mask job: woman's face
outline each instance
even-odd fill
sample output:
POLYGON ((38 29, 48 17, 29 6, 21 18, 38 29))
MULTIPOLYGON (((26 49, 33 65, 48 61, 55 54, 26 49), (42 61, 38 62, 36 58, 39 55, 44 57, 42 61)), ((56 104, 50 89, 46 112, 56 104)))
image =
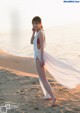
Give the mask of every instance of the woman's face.
POLYGON ((33 29, 34 27, 35 31, 38 31, 40 28, 41 30, 42 24, 37 22, 33 22, 33 29))

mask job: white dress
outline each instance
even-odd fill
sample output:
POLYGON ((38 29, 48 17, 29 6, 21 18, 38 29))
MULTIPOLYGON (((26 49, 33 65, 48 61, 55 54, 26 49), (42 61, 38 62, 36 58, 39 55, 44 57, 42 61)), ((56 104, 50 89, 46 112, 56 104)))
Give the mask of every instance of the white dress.
MULTIPOLYGON (((37 46, 37 41, 39 33, 42 32, 45 37, 44 32, 42 29, 38 32, 37 31, 35 37, 33 41, 34 47, 34 60, 36 61, 37 56, 41 62, 41 49, 38 49, 37 46)), ((44 48, 45 46, 45 41, 43 44, 44 48)), ((44 59, 44 56, 43 57, 44 59)))
MULTIPOLYGON (((44 57, 45 67, 52 77, 58 82, 65 87, 69 89, 77 88, 75 87, 78 85, 80 85, 80 71, 74 68, 66 63, 63 62, 58 59, 55 58, 49 54, 44 50, 43 59, 44 57)), ((41 62, 41 50, 37 48, 37 39, 40 31, 41 32, 42 32, 44 36, 44 31, 42 29, 38 32, 37 32, 33 41, 34 47, 34 60, 36 61, 37 56, 41 62)), ((47 91, 46 91, 40 78, 39 77, 40 84, 44 94, 46 97, 50 97, 50 96, 47 91)), ((43 44, 44 46, 45 48, 45 40, 43 44)))

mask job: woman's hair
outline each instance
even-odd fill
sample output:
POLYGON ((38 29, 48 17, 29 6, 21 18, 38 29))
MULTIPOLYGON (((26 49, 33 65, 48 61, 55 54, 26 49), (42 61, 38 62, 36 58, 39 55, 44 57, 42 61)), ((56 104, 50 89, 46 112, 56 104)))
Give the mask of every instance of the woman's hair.
MULTIPOLYGON (((42 23, 42 21, 40 17, 39 16, 35 16, 32 20, 32 25, 35 21, 35 23, 42 23)), ((42 26, 41 26, 42 28, 44 27, 42 26)))
POLYGON ((40 17, 39 16, 35 16, 32 20, 32 25, 35 21, 35 23, 41 23, 42 21, 40 17))

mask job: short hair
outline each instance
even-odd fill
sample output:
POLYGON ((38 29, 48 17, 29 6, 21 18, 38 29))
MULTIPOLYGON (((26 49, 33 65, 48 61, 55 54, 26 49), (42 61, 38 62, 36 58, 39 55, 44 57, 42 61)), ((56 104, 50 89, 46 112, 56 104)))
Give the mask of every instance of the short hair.
POLYGON ((32 20, 32 25, 35 21, 35 23, 41 23, 42 21, 40 17, 39 16, 35 16, 32 20))

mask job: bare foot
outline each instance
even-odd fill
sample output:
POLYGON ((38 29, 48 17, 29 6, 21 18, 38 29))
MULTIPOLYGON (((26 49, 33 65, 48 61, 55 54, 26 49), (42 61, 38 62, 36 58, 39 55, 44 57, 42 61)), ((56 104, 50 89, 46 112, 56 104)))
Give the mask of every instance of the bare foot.
POLYGON ((49 96, 50 97, 44 96, 43 99, 47 100, 51 100, 53 99, 49 96))
POLYGON ((57 105, 55 104, 56 100, 55 96, 52 100, 53 102, 52 101, 52 106, 53 106, 57 105))

